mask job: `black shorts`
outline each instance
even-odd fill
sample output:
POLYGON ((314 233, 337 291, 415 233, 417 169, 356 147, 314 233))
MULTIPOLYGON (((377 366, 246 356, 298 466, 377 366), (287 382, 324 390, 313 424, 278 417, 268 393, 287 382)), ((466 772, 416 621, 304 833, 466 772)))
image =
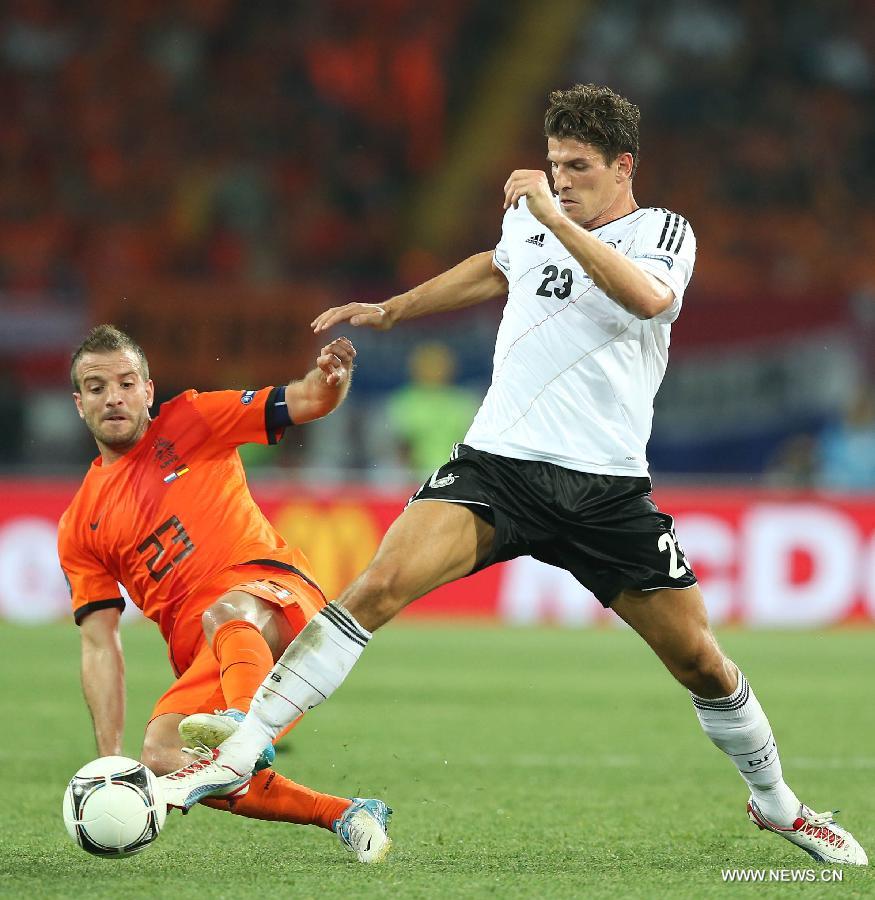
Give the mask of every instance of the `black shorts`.
POLYGON ((457 444, 450 461, 435 472, 409 501, 434 500, 464 504, 497 529, 491 551, 470 573, 525 554, 568 571, 606 607, 625 589, 650 590, 690 587, 698 581, 674 534, 672 517, 659 511, 651 498, 651 484, 648 478, 583 473, 544 462, 507 458, 457 444))

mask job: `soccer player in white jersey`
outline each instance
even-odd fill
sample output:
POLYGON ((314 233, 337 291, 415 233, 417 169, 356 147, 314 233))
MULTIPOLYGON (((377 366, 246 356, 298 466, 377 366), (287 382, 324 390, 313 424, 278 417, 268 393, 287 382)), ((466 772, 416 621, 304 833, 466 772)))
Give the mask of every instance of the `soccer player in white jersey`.
POLYGON ((696 240, 690 224, 677 212, 638 206, 632 189, 638 156, 639 108, 606 87, 580 85, 550 95, 544 126, 553 187, 542 170, 515 170, 505 184, 503 233, 495 251, 477 254, 427 282, 381 304, 352 303, 326 311, 313 322, 318 333, 341 322, 387 329, 406 319, 508 297, 496 344, 492 385, 463 443, 420 489, 388 531, 372 563, 339 598, 316 615, 286 651, 258 693, 243 724, 227 724, 228 739, 214 752, 214 764, 172 795, 171 803, 186 806, 185 789, 245 783, 259 754, 285 725, 329 696, 343 681, 374 632, 412 601, 440 585, 523 553, 566 569, 642 636, 689 695, 705 734, 732 759, 751 792, 747 810, 754 824, 783 836, 823 863, 868 864, 864 850, 830 813, 815 814, 784 781, 777 747, 767 718, 742 672, 722 652, 709 627, 702 595, 667 514, 659 511, 651 499, 645 448, 650 434, 654 397, 666 369, 671 323, 678 317, 695 262, 696 240))

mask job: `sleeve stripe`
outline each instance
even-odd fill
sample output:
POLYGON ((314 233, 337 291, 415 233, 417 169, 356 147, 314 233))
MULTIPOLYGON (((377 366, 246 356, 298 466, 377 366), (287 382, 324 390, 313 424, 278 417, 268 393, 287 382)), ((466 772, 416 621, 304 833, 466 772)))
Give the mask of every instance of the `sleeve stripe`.
POLYGON ((680 250, 684 240, 688 224, 687 220, 683 219, 683 224, 678 242, 673 252, 677 255, 680 250))
POLYGON ((663 243, 665 240, 671 219, 672 214, 667 212, 665 222, 659 241, 657 245, 657 249, 662 248, 663 243))
POLYGON ((116 608, 122 611, 125 606, 125 600, 121 597, 88 602, 82 606, 74 610, 74 621, 78 626, 91 613, 99 610, 111 608, 116 608))
POLYGON ((680 216, 676 213, 674 216, 673 226, 670 237, 667 244, 665 248, 666 252, 670 251, 679 227, 680 220, 680 216))
POLYGON ((676 236, 678 237, 678 241, 673 250, 676 256, 678 254, 684 241, 688 225, 687 220, 683 217, 676 213, 667 212, 665 221, 657 247, 657 249, 662 249, 665 243, 665 252, 671 252, 676 236), (677 234, 680 228, 680 235, 677 234))

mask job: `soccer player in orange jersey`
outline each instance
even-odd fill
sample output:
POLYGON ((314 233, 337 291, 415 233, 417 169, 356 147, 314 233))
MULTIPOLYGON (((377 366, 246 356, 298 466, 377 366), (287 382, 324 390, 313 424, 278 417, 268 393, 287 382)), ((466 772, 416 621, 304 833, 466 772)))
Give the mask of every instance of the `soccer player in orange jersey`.
MULTIPOLYGON (((254 693, 291 640, 326 603, 301 550, 288 546, 252 500, 236 446, 248 442, 275 444, 287 428, 325 416, 342 403, 349 386, 355 350, 349 340, 341 337, 322 348, 314 369, 298 382, 259 390, 187 391, 161 405, 160 416, 151 419, 154 390, 145 354, 132 338, 110 325, 98 325, 72 355, 71 374, 77 410, 96 440, 99 453, 59 524, 59 558, 70 588, 74 614, 82 636, 82 681, 100 756, 120 754, 124 722, 124 662, 118 628, 124 603, 119 583, 148 618, 157 624, 166 642, 176 681, 157 702, 145 732, 142 760, 158 775, 203 764, 197 753, 186 755, 178 725, 188 715, 227 709, 229 727, 247 711, 254 693)), ((317 825, 335 832, 363 863, 381 859, 388 849, 387 824, 390 810, 381 800, 348 799, 317 793, 264 768, 246 785, 206 804, 248 817, 317 825)), ((269 747, 262 764, 271 763, 274 750, 269 747)))

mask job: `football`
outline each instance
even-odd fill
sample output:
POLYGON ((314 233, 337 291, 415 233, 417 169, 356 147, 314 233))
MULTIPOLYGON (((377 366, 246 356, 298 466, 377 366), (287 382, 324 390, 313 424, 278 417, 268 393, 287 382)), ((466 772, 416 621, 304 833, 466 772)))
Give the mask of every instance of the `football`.
POLYGON ((96 856, 117 858, 136 854, 151 844, 159 834, 166 817, 166 805, 162 799, 160 782, 148 768, 136 760, 119 756, 107 756, 95 760, 82 767, 69 782, 63 799, 63 817, 68 834, 83 849, 96 856))

